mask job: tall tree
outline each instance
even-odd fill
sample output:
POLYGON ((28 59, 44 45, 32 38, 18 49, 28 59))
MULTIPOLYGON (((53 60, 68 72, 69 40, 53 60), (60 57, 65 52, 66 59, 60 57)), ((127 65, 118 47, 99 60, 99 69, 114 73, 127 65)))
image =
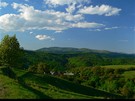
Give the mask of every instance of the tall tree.
POLYGON ((19 66, 20 59, 23 53, 23 51, 20 47, 20 45, 15 35, 11 37, 8 35, 6 35, 2 40, 0 44, 0 62, 3 66, 4 65, 11 67, 15 67, 16 65, 16 67, 19 66))

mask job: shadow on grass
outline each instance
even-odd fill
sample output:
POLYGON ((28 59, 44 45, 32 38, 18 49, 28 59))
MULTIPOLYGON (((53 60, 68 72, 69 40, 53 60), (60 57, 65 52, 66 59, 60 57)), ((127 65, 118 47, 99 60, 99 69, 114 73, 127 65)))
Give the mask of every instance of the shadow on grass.
MULTIPOLYGON (((13 70, 10 68, 6 67, 2 67, 1 69, 0 67, 0 71, 1 71, 3 75, 10 77, 10 78, 18 80, 18 83, 23 87, 37 95, 37 99, 52 99, 48 96, 47 96, 43 93, 27 85, 23 79, 23 77, 17 77, 13 70)), ((25 74, 24 73, 24 75, 25 75, 25 74)), ((27 98, 26 97, 26 99, 27 99, 27 98)))
POLYGON ((58 88, 68 91, 76 93, 90 96, 101 97, 115 99, 123 99, 124 97, 122 96, 107 92, 95 89, 94 88, 81 85, 70 82, 66 80, 60 79, 52 76, 46 75, 44 75, 44 76, 31 73, 25 73, 27 74, 23 75, 23 78, 32 79, 30 80, 35 80, 35 82, 42 84, 47 83, 58 88))
POLYGON ((50 84, 59 88, 62 89, 73 92, 82 94, 91 96, 100 97, 108 98, 115 99, 120 99, 124 98, 124 97, 111 93, 107 92, 92 88, 93 87, 82 86, 84 85, 77 84, 70 82, 69 82, 65 80, 60 79, 55 77, 50 76, 44 76, 45 78, 48 77, 47 78, 52 80, 47 82, 50 83, 50 84), (54 82, 51 82, 52 81, 54 82))
POLYGON ((51 97, 47 96, 43 93, 31 87, 26 84, 22 77, 18 77, 18 83, 23 87, 27 89, 32 92, 38 96, 37 99, 51 99, 51 97))
POLYGON ((8 78, 16 79, 16 75, 11 68, 7 67, 2 67, 4 68, 0 68, 1 71, 3 75, 10 77, 8 78))

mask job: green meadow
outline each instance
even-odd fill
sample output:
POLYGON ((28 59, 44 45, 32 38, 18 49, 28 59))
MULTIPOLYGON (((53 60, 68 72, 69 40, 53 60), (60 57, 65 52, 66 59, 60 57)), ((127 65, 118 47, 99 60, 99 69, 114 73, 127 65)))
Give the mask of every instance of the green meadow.
POLYGON ((117 69, 122 69, 123 70, 122 75, 123 76, 127 79, 134 79, 135 77, 135 65, 109 65, 105 66, 100 66, 104 68, 117 69))
POLYGON ((118 69, 122 69, 127 70, 131 68, 134 68, 135 70, 135 65, 108 65, 104 66, 100 66, 106 68, 118 69))
POLYGON ((45 74, 45 75, 31 73, 24 70, 17 69, 13 69, 13 72, 16 74, 16 78, 11 78, 6 75, 4 75, 2 70, 0 70, 0 99, 94 99, 113 98, 121 98, 121 96, 113 94, 90 87, 77 84, 71 82, 60 78, 45 74))

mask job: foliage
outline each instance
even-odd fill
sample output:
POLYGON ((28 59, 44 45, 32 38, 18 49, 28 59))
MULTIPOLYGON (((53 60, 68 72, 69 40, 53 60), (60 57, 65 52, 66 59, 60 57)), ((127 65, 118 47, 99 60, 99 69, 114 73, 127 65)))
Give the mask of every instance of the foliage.
POLYGON ((19 67, 21 63, 20 59, 22 55, 22 52, 23 54, 21 47, 20 49, 20 45, 15 35, 11 37, 8 35, 6 35, 2 40, 2 42, 0 44, 0 61, 1 65, 6 65, 10 67, 19 67))
MULTIPOLYGON (((69 98, 96 98, 92 96, 95 96, 105 98, 109 96, 109 98, 117 97, 113 94, 109 94, 114 93, 120 94, 129 98, 133 98, 135 95, 135 83, 134 79, 135 61, 135 55, 121 54, 120 53, 102 52, 101 53, 97 52, 88 51, 84 49, 86 51, 79 51, 75 52, 77 49, 67 49, 64 52, 64 47, 62 50, 58 48, 53 48, 57 51, 52 50, 51 53, 43 51, 27 51, 20 48, 20 45, 15 35, 11 37, 7 34, 2 40, 0 44, 0 66, 6 66, 6 68, 0 68, 0 72, 2 75, 0 79, 3 82, 4 75, 15 79, 23 91, 19 90, 18 85, 16 88, 19 94, 12 95, 8 97, 17 95, 24 92, 29 91, 28 95, 21 96, 22 98, 30 95, 29 99, 30 98, 41 98, 69 98), (22 69, 26 69, 22 72, 15 72, 11 70, 15 68, 11 68, 9 67, 16 67, 16 68, 23 67, 22 69), (70 80, 65 82, 65 80, 50 76, 50 71, 56 72, 55 76, 70 80), (64 72, 71 72, 75 75, 63 75, 64 72), (101 91, 96 89, 105 90, 101 91), (107 91, 111 93, 104 92, 104 91, 107 91), (28 69, 28 72, 24 71, 28 69), (60 73, 62 75, 56 75, 60 73), (29 73, 31 72, 36 74, 29 73)), ((12 84, 10 90, 9 88, 5 91, 3 87, 1 94, 5 94, 6 96, 1 95, 7 99, 9 94, 14 92, 6 92, 8 91, 12 90, 15 92, 12 88, 12 84)), ((0 82, 1 85, 5 84, 0 82)), ((14 83, 13 84, 15 86, 17 85, 14 83)))
POLYGON ((126 80, 126 82, 123 87, 121 91, 121 93, 129 98, 134 96, 135 94, 135 82, 131 80, 126 80))
MULTIPOLYGON (((122 66, 122 68, 107 68, 103 67, 105 68, 98 66, 94 66, 96 67, 85 67, 81 68, 81 67, 76 68, 72 68, 69 70, 75 74, 73 78, 73 76, 64 76, 63 78, 74 82, 80 84, 84 85, 89 86, 100 89, 110 92, 114 93, 118 93, 122 95, 127 97, 128 98, 133 98, 135 94, 135 87, 134 74, 130 74, 133 75, 131 79, 131 77, 129 78, 122 75, 124 74, 125 76, 125 72, 131 72, 131 71, 128 71, 128 69, 121 69, 125 66, 122 66)), ((117 64, 116 67, 118 66, 117 64)), ((124 67, 126 68, 126 66, 124 67)), ((132 73, 133 72, 134 72, 133 70, 132 73)))
POLYGON ((118 84, 116 80, 111 81, 107 80, 106 80, 104 84, 100 86, 103 86, 101 88, 106 91, 114 93, 117 93, 118 88, 118 84))
POLYGON ((41 74, 45 73, 49 73, 50 71, 46 63, 40 62, 39 63, 35 65, 31 65, 28 69, 28 71, 37 73, 41 73, 41 74))
POLYGON ((134 66, 135 62, 134 55, 133 56, 131 55, 122 54, 118 55, 120 54, 116 54, 108 53, 110 54, 100 53, 101 54, 95 53, 90 53, 92 52, 86 53, 76 53, 72 52, 63 54, 64 53, 59 54, 61 53, 56 54, 58 53, 51 53, 47 52, 49 53, 42 51, 25 51, 25 55, 26 55, 24 60, 26 64, 25 64, 27 67, 27 69, 30 65, 37 64, 40 62, 44 62, 48 64, 49 68, 54 69, 57 71, 62 70, 62 71, 67 69, 68 70, 69 68, 82 67, 87 67, 100 66, 113 65, 117 65, 122 64, 120 65, 127 64, 125 65, 133 64, 134 66), (123 62, 119 63, 116 61, 125 61, 127 62, 123 62))
POLYGON ((12 68, 15 73, 16 73, 18 80, 15 80, 1 74, 0 75, 0 83, 1 87, 0 94, 0 98, 5 99, 95 99, 112 98, 122 98, 121 96, 110 93, 85 86, 76 84, 59 78, 47 75, 38 74, 30 73, 25 70, 15 69, 17 68, 12 68))

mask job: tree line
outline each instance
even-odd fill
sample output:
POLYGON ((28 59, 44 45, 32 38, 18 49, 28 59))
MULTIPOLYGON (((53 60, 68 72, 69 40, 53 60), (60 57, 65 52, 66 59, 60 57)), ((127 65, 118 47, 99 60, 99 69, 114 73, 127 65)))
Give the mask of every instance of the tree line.
POLYGON ((41 51, 27 51, 20 47, 20 45, 15 35, 13 36, 6 35, 2 40, 0 43, 0 65, 5 65, 11 67, 21 68, 24 69, 28 69, 29 67, 36 66, 42 62, 49 68, 47 69, 53 69, 59 71, 59 70, 63 70, 71 68, 80 67, 88 67, 108 65, 125 65, 130 64, 134 65, 135 63, 135 56, 133 55, 129 55, 115 54, 111 53, 107 54, 101 53, 102 54, 96 53, 77 53, 63 54, 59 54, 49 53, 41 51))
POLYGON ((117 70, 111 69, 104 69, 99 66, 110 65, 125 65, 130 64, 135 65, 135 56, 131 56, 123 55, 113 56, 110 52, 110 54, 87 53, 83 53, 63 54, 59 54, 49 53, 38 51, 27 51, 20 47, 20 45, 15 35, 13 36, 6 35, 2 40, 0 43, 0 66, 5 66, 8 68, 16 68, 25 69, 29 71, 30 72, 43 74, 44 72, 48 73, 51 71, 70 71, 76 74, 73 76, 66 76, 62 75, 58 76, 61 77, 77 83, 90 86, 107 91, 115 93, 119 93, 126 97, 130 98, 134 97, 135 93, 135 86, 134 88, 135 83, 134 79, 126 79, 122 77, 121 73, 125 72, 124 71, 120 69, 115 69, 117 70))
POLYGON ((96 67, 84 67, 76 68, 72 68, 68 71, 75 73, 74 74, 73 76, 66 75, 62 75, 58 76, 64 79, 66 79, 75 83, 81 84, 86 86, 90 86, 95 88, 98 89, 110 92, 111 93, 121 94, 122 95, 126 97, 127 98, 133 98, 134 100, 135 96, 135 78, 127 78, 122 75, 125 71, 130 71, 135 70, 135 68, 132 68, 132 67, 126 70, 127 69, 116 68, 118 69, 107 68, 103 68, 99 66, 94 66, 96 67))

